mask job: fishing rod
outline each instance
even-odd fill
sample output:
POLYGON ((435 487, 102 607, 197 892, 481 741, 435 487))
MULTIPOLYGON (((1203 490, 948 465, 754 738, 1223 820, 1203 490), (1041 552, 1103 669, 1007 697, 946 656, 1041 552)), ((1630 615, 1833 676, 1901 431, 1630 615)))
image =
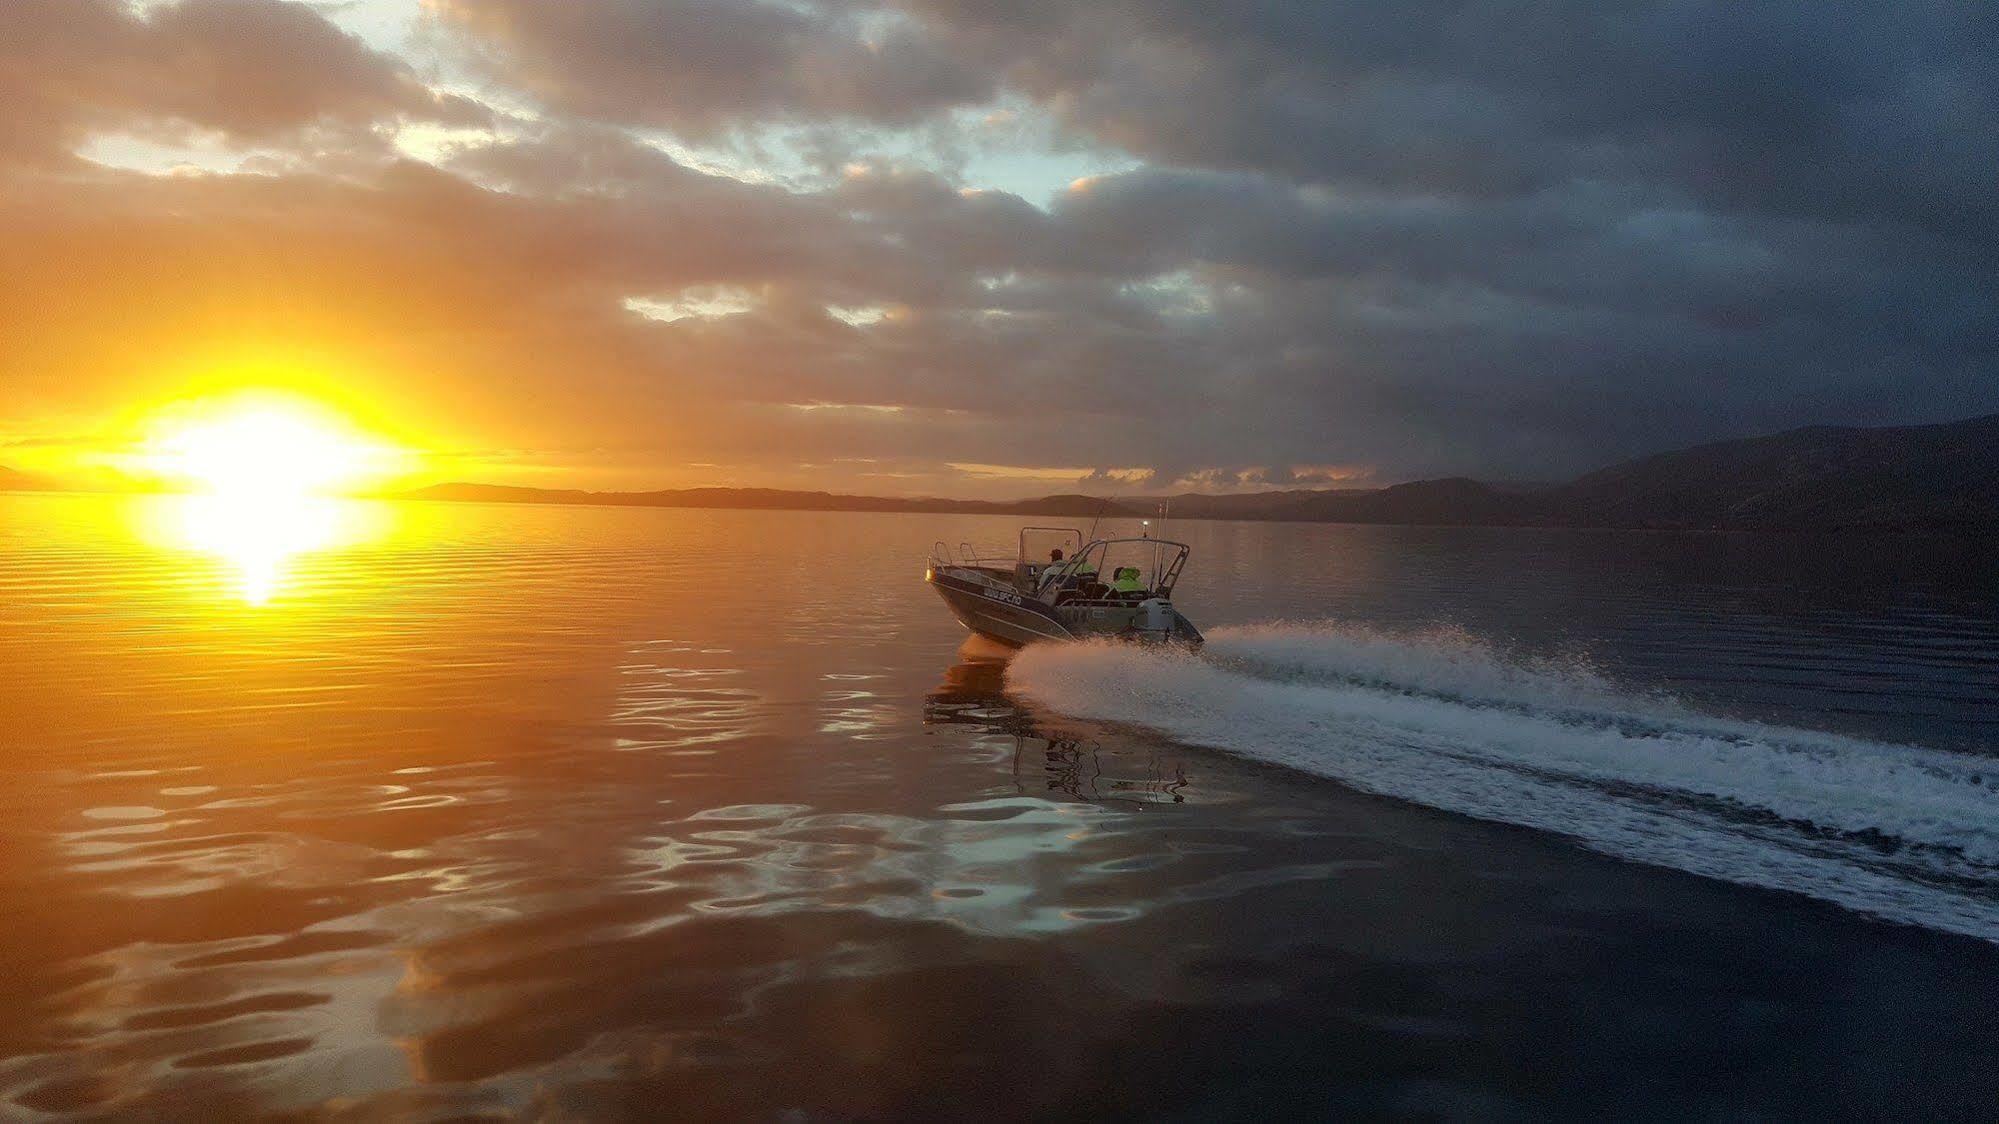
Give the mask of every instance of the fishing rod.
POLYGON ((1097 527, 1105 513, 1115 497, 1105 497, 1100 502, 1100 508, 1093 519, 1086 543, 1095 541, 1097 527))

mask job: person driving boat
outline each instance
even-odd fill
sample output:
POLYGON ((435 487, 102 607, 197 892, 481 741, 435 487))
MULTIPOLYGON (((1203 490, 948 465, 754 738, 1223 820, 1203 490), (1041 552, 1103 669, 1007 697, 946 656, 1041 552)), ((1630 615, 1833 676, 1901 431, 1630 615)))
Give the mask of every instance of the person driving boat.
POLYGON ((1046 591, 1058 588, 1067 568, 1063 551, 1058 548, 1050 551, 1048 563, 1038 572, 1036 583, 1038 589, 1046 591))
POLYGON ((1051 551, 1051 563, 1042 574, 1039 590, 1044 595, 1051 595, 1058 601, 1066 600, 1077 595, 1089 596, 1089 587, 1095 585, 1098 573, 1094 565, 1082 556, 1066 561, 1062 561, 1060 550, 1051 551))

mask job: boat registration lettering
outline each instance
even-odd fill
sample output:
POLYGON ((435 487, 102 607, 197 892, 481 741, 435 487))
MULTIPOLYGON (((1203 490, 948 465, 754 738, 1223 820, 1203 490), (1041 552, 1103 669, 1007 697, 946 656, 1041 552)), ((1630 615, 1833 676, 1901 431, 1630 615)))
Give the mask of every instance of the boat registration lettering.
POLYGON ((1022 597, 1018 594, 989 588, 981 589, 982 594, 987 598, 1014 605, 1022 605, 1022 597))

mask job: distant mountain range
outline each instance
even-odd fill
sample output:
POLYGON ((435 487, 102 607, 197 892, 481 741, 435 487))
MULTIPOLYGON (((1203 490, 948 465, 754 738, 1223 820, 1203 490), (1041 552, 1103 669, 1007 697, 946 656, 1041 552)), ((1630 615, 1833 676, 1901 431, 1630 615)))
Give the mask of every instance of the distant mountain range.
MULTIPOLYGON (((1150 516, 1164 503, 1175 518, 1325 522, 1681 529, 1946 531, 1999 537, 1999 414, 1952 423, 1904 427, 1810 427, 1759 438, 1713 443, 1629 461, 1555 485, 1495 485, 1463 477, 1426 480, 1373 489, 1297 490, 1234 494, 1102 498, 1068 493, 1012 502, 886 497, 772 489, 704 488, 639 492, 596 492, 453 483, 398 494, 398 498, 452 501, 718 508, 1003 514, 1077 518, 1150 516)), ((0 468, 0 490, 47 486, 25 475, 0 468)))
POLYGON ((1017 501, 983 501, 930 498, 885 497, 782 489, 712 487, 635 492, 598 492, 461 483, 446 483, 396 494, 392 498, 453 501, 701 508, 1062 515, 1073 517, 1130 515, 1136 508, 1081 494, 1062 494, 1017 501))
POLYGON ((1905 427, 1810 427, 1759 438, 1713 443, 1614 465, 1560 485, 1502 486, 1461 477, 1424 480, 1376 489, 1293 490, 1223 495, 1198 494, 1102 499, 1070 493, 1014 502, 892 498, 781 490, 712 488, 632 493, 599 493, 449 484, 409 493, 410 498, 660 506, 987 513, 1024 515, 1141 517, 1156 513, 1163 502, 1177 518, 1405 524, 1504 525, 1673 529, 1999 531, 1999 414, 1953 423, 1905 427))
POLYGON ((1231 502, 1263 497, 1175 497, 1172 511, 1183 516, 1411 524, 1520 525, 1670 529, 1971 531, 1988 535, 1999 531, 1999 414, 1952 423, 1905 427, 1809 427, 1764 437, 1707 444, 1614 465, 1559 485, 1506 488, 1463 478, 1426 480, 1369 491, 1329 491, 1303 494, 1293 503, 1232 512, 1231 502))
POLYGON ((1892 428, 1811 427, 1754 439, 1715 443, 1648 457, 1594 472, 1553 490, 1545 499, 1565 522, 1614 526, 1807 529, 1886 528, 1920 530, 1999 527, 1999 414, 1952 423, 1892 428))

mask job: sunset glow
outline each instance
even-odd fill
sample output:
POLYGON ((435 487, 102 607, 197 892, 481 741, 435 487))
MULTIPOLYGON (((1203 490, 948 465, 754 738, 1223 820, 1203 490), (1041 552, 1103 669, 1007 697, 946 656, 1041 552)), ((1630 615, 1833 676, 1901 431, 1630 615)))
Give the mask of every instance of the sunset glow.
POLYGON ((1999 966, 1999 129, 1999 3, 1701 0, 1033 3, 929 0, 0 0, 0 1084, 0 1120, 891 1119, 1532 1117, 1992 1118, 1999 966))
POLYGON ((339 416, 307 402, 283 399, 244 399, 200 410, 163 424, 140 457, 137 466, 175 488, 234 497, 297 497, 340 492, 379 480, 393 471, 402 457, 398 450, 355 433, 339 416))

